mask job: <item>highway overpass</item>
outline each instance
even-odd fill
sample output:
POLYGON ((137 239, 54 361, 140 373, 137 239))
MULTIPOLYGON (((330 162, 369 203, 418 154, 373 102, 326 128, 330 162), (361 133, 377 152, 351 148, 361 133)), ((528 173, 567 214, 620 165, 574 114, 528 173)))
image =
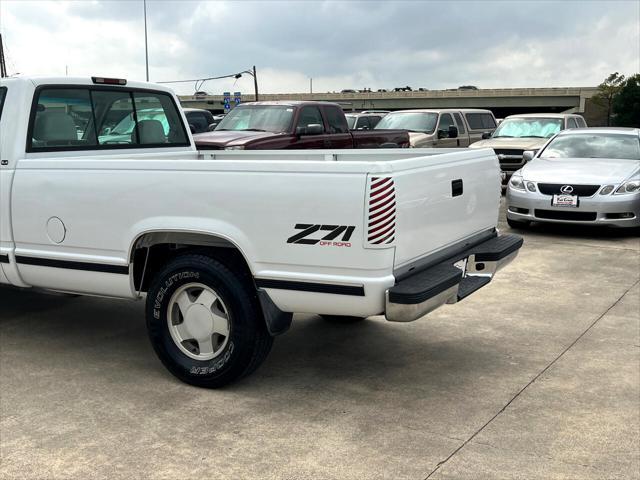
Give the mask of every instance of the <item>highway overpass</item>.
MULTIPOLYGON (((598 91, 596 87, 564 87, 562 88, 524 88, 461 90, 438 90, 403 92, 335 93, 260 94, 260 100, 319 100, 341 103, 345 110, 360 110, 377 109, 392 110, 422 108, 487 108, 492 110, 498 118, 514 113, 537 112, 561 112, 565 111, 586 112, 588 100, 598 91)), ((217 112, 223 111, 223 95, 212 95, 210 96, 179 96, 183 107, 202 108, 217 112)), ((242 102, 254 101, 253 94, 243 93, 242 102)))

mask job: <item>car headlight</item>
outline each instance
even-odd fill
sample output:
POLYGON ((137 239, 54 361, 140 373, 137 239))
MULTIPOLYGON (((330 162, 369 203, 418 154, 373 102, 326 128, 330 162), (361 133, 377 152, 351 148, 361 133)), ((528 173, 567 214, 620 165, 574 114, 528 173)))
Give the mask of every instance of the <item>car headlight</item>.
POLYGON ((601 189, 600 194, 601 195, 607 195, 611 193, 614 190, 615 186, 613 185, 606 185, 601 189))
POLYGON ((509 183, 510 187, 514 189, 524 191, 525 187, 522 176, 513 174, 511 177, 509 183))
POLYGON ((225 147, 225 150, 244 150, 245 148, 245 147, 241 145, 239 146, 229 146, 225 147))
POLYGON ((640 178, 635 178, 627 181, 622 184, 615 192, 615 194, 627 194, 636 193, 640 192, 640 178))

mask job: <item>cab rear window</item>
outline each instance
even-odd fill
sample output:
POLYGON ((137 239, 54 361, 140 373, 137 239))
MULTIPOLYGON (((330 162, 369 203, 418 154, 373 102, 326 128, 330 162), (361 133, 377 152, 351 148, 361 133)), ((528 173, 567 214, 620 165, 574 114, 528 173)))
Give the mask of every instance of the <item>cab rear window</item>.
POLYGON ((189 142, 178 110, 171 96, 163 92, 141 91, 113 88, 55 87, 51 86, 38 89, 31 114, 29 139, 26 151, 100 150, 105 149, 188 146, 189 142))

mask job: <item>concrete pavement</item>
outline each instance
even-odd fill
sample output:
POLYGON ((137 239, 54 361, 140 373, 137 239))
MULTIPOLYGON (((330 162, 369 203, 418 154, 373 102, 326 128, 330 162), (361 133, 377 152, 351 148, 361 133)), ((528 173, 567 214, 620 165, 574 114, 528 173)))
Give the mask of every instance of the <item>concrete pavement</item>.
POLYGON ((519 257, 488 286, 458 305, 445 307, 412 324, 393 324, 376 317, 356 325, 334 325, 311 315, 297 315, 291 331, 277 340, 267 362, 252 376, 224 390, 211 391, 185 386, 167 373, 156 358, 146 338, 142 303, 86 298, 67 298, 6 289, 0 289, 0 478, 254 478, 259 479, 640 478, 640 238, 619 231, 587 230, 565 227, 536 227, 525 233, 525 245, 519 257))

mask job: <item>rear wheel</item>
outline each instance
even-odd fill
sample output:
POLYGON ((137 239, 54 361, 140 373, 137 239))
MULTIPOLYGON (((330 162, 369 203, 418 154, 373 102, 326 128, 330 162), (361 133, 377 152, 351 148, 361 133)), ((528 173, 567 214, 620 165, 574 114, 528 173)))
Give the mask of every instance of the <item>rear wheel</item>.
POLYGON ((351 324, 360 322, 365 320, 367 317, 346 316, 334 315, 320 315, 323 319, 330 323, 341 324, 351 324))
POLYGON ((212 388, 221 387, 253 372, 265 360, 274 340, 269 334, 254 290, 251 284, 214 259, 204 255, 186 254, 171 261, 155 278, 147 296, 146 314, 149 337, 158 357, 170 372, 182 381, 196 386, 212 388))
POLYGON ((529 221, 524 221, 514 220, 507 218, 507 223, 511 228, 518 229, 526 229, 530 226, 531 222, 529 221))

